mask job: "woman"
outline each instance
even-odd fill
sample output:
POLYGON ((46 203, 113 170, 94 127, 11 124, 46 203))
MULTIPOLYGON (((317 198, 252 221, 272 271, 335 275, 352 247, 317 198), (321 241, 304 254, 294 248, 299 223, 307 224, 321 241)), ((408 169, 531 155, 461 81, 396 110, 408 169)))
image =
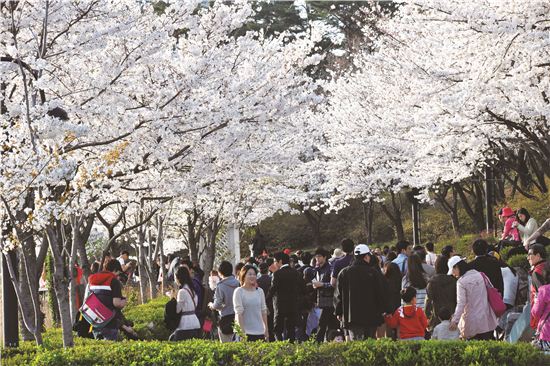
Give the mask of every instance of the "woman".
POLYGON ((536 339, 532 342, 536 347, 544 351, 550 351, 550 276, 550 262, 547 262, 543 271, 543 276, 545 284, 539 288, 538 295, 535 300, 531 313, 532 318, 538 319, 536 330, 536 339))
MULTIPOLYGON (((499 250, 507 246, 512 246, 515 248, 521 245, 521 240, 518 228, 516 227, 517 223, 516 213, 509 207, 503 207, 501 215, 504 221, 504 226, 500 242, 499 243, 499 250)), ((521 251, 522 248, 518 249, 521 251)))
MULTIPOLYGON (((521 208, 517 211, 518 221, 514 222, 513 226, 517 227, 523 239, 523 245, 526 251, 528 250, 530 243, 528 239, 538 229, 538 225, 535 219, 531 217, 528 211, 524 208, 521 208)), ((510 253, 508 256, 511 257, 510 253)))
POLYGON ((181 316, 178 326, 175 331, 170 337, 170 340, 176 341, 197 338, 200 336, 200 325, 198 317, 196 315, 196 307, 198 302, 198 298, 193 289, 193 282, 191 276, 187 267, 183 266, 177 268, 175 275, 176 282, 179 288, 176 298, 177 302, 176 310, 181 316))
POLYGON ((425 306, 425 302, 427 282, 427 275, 423 268, 421 258, 417 254, 413 254, 407 258, 407 271, 405 275, 402 280, 401 288, 404 289, 408 287, 414 287, 416 291, 416 307, 424 310, 425 306))
POLYGON ((489 303, 485 280, 481 273, 475 270, 470 268, 469 264, 457 256, 452 256, 448 263, 449 270, 448 274, 451 274, 458 279, 457 284, 457 305, 448 330, 454 330, 459 329, 461 334, 461 338, 467 340, 494 340, 494 331, 498 324, 497 319, 489 303))
MULTIPOLYGON (((398 265, 389 261, 384 264, 384 276, 387 282, 388 301, 390 310, 389 314, 393 314, 401 305, 401 283, 402 281, 401 272, 398 265)), ((385 336, 393 339, 397 339, 397 334, 395 329, 389 327, 385 327, 384 323, 385 332, 385 336)), ((377 331, 377 338, 381 338, 383 336, 377 331)))
POLYGON ((236 320, 242 330, 246 335, 248 341, 256 341, 269 339, 267 315, 267 307, 263 290, 257 286, 257 277, 258 271, 254 266, 247 264, 240 270, 239 278, 241 286, 234 291, 233 296, 233 304, 236 316, 236 320))
POLYGON ((429 319, 430 328, 432 329, 440 323, 439 313, 440 309, 446 308, 450 310, 451 314, 454 313, 456 305, 456 279, 452 276, 447 274, 449 269, 448 270, 447 260, 448 259, 441 255, 437 257, 435 264, 435 269, 436 273, 429 281, 426 290, 427 294, 425 311, 429 319))

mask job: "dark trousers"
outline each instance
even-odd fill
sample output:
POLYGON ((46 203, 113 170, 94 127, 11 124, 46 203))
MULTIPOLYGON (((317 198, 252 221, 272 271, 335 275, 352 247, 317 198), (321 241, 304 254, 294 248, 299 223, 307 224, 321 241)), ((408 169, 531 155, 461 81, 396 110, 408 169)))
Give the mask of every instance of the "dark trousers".
POLYGON ((539 236, 541 237, 537 238, 535 242, 542 245, 546 246, 550 244, 550 239, 544 236, 539 236))
POLYGON ((246 338, 246 340, 250 342, 261 341, 265 340, 265 339, 264 335, 248 335, 247 333, 246 338))
POLYGON ((338 329, 338 321, 334 313, 334 309, 332 306, 327 308, 322 308, 321 311, 321 316, 320 314, 318 329, 316 337, 317 342, 324 342, 329 329, 338 329))
POLYGON ((281 341, 285 339, 289 339, 292 343, 295 339, 295 331, 297 320, 297 312, 287 313, 277 312, 274 317, 274 331, 276 340, 281 341), (283 333, 286 333, 286 337, 283 337, 283 333))
POLYGON ((467 340, 494 340, 494 332, 492 331, 488 331, 490 332, 480 333, 472 337, 467 340))
POLYGON ((507 258, 509 258, 516 255, 527 254, 527 250, 522 245, 513 248, 509 250, 507 254, 507 258))
POLYGON ((274 310, 270 309, 268 315, 268 323, 269 341, 271 342, 275 341, 274 328, 274 318, 273 311, 274 310))
POLYGON ((362 340, 370 338, 375 338, 376 334, 377 327, 376 326, 372 327, 360 326, 351 325, 347 328, 348 332, 349 338, 351 341, 356 340, 362 340))

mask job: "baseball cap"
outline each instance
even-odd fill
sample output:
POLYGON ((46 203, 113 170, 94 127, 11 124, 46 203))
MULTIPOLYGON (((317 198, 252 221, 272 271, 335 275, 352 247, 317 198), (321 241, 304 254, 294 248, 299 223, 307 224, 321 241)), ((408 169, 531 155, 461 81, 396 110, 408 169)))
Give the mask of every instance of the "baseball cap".
POLYGON ((359 244, 355 247, 354 252, 354 254, 357 255, 369 254, 370 252, 370 251, 369 247, 365 244, 359 244))
POLYGON ((452 270, 455 265, 459 262, 463 260, 460 256, 452 256, 448 261, 448 266, 449 270, 448 271, 448 275, 452 275, 452 270))

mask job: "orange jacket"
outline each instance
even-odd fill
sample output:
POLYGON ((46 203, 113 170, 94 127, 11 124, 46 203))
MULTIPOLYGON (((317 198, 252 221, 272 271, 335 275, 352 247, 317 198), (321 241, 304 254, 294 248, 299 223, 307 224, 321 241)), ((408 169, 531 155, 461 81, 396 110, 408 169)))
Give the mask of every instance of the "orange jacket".
POLYGON ((428 325, 428 320, 423 310, 412 305, 405 305, 400 307, 390 316, 386 316, 385 321, 388 326, 392 328, 399 328, 399 337, 402 339, 417 337, 425 337, 425 331, 428 325))

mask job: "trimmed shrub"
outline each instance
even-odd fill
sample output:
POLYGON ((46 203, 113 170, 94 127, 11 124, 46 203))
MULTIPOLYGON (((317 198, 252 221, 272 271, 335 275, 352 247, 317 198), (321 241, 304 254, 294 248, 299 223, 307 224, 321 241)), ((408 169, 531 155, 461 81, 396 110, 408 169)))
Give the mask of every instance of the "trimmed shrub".
POLYGON ((126 318, 134 322, 133 329, 137 332, 141 339, 150 340, 167 340, 171 332, 165 327, 164 320, 164 308, 169 299, 167 296, 161 296, 154 299, 145 304, 129 307, 123 311, 126 318))
POLYGON ((257 342, 220 343, 211 341, 195 340, 174 343, 170 342, 150 341, 141 342, 133 341, 118 342, 98 341, 82 343, 68 349, 51 349, 26 346, 18 350, 2 350, 3 364, 52 365, 72 365, 76 366, 103 365, 232 365, 310 365, 314 366, 329 365, 360 365, 364 364, 379 365, 412 366, 416 365, 447 366, 459 365, 516 366, 524 365, 535 366, 549 365, 550 359, 527 343, 511 344, 501 342, 427 341, 394 341, 383 339, 341 343, 322 343, 308 342, 300 344, 291 344, 287 342, 277 342, 273 343, 257 342))

